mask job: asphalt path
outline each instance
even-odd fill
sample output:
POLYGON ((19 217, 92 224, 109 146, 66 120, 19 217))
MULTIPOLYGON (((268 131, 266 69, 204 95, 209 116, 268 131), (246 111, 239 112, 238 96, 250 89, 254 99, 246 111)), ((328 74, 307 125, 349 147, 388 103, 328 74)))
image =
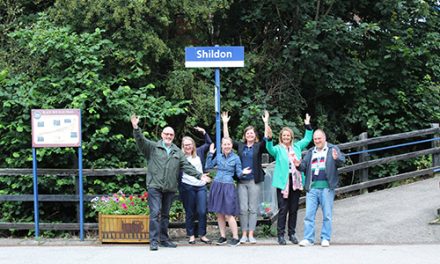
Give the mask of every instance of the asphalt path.
MULTIPOLYGON (((333 211, 333 226, 332 243, 347 244, 393 244, 436 243, 440 244, 440 225, 433 225, 429 224, 437 217, 437 211, 440 207, 440 176, 384 190, 352 197, 335 201, 333 211)), ((299 239, 303 239, 303 228, 304 210, 299 210, 298 215, 297 234, 299 239)), ((322 216, 319 209, 316 219, 317 219, 316 241, 320 241, 320 232, 322 220, 322 216)))
POLYGON ((368 264, 386 264, 412 264, 416 263, 429 264, 438 264, 440 259, 440 244, 427 244, 423 245, 335 245, 325 248, 317 245, 305 248, 294 245, 281 246, 275 245, 230 247, 226 246, 180 246, 174 249, 162 248, 154 252, 149 251, 147 246, 120 245, 116 246, 44 246, 40 247, 32 246, 13 246, 0 248, 0 263, 7 264, 31 264, 110 263, 128 263, 132 264, 143 263, 152 263, 156 264, 163 263, 224 263, 280 263, 311 264, 315 263, 338 264, 368 264))
MULTIPOLYGON (((440 177, 433 178, 386 190, 338 200, 334 203, 333 232, 331 246, 327 248, 319 247, 321 215, 317 215, 316 246, 302 248, 296 245, 278 246, 275 238, 259 239, 257 245, 242 245, 235 247, 196 244, 189 246, 185 240, 178 241, 179 246, 175 249, 161 248, 156 252, 149 251, 148 245, 101 244, 95 239, 80 241, 76 239, 41 240, 25 239, 0 239, 0 264, 102 263, 240 263, 277 263, 310 264, 317 263, 334 264, 355 263, 420 264, 440 263, 440 225, 428 224, 437 217, 437 210, 440 206, 440 177)), ((298 216, 297 237, 302 240, 304 210, 300 210, 298 216)))

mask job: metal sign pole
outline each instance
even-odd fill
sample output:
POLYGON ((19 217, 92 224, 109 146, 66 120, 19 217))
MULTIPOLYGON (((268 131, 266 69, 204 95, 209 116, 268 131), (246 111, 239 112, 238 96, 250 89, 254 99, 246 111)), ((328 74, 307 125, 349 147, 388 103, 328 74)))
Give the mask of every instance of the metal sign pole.
POLYGON ((220 157, 221 153, 221 131, 220 110, 220 69, 216 67, 215 72, 215 102, 216 122, 216 151, 217 159, 220 157))
POLYGON ((83 241, 84 239, 84 208, 83 203, 84 205, 83 199, 83 177, 82 158, 82 146, 79 146, 78 151, 78 157, 79 183, 79 200, 80 220, 80 240, 83 241))
POLYGON ((78 111, 80 111, 79 118, 79 138, 78 155, 79 185, 79 200, 80 220, 80 240, 83 241, 84 239, 84 206, 83 185, 83 172, 82 151, 82 119, 81 110, 78 111))
POLYGON ((32 148, 33 162, 33 181, 34 201, 34 216, 35 234, 35 238, 38 239, 39 235, 39 220, 38 191, 38 182, 37 169, 37 165, 36 148, 32 148))

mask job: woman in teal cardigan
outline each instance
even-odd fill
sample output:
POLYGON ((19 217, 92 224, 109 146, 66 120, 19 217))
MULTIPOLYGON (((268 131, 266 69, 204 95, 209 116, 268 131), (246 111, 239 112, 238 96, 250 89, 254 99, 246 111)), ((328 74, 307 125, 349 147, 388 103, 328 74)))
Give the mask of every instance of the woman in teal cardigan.
POLYGON ((313 131, 310 124, 310 117, 307 113, 304 122, 306 128, 304 138, 297 142, 294 142, 294 135, 292 130, 287 127, 281 128, 279 139, 279 144, 273 147, 272 132, 269 126, 266 129, 266 148, 269 154, 273 156, 275 160, 275 167, 273 176, 272 185, 276 188, 279 212, 278 213, 278 223, 277 227, 278 241, 279 245, 286 245, 285 234, 285 230, 287 214, 289 214, 288 221, 288 236, 290 241, 294 244, 298 243, 295 233, 297 218, 297 213, 302 186, 302 176, 292 164, 295 159, 300 160, 302 150, 306 149, 310 142, 312 141, 313 131))

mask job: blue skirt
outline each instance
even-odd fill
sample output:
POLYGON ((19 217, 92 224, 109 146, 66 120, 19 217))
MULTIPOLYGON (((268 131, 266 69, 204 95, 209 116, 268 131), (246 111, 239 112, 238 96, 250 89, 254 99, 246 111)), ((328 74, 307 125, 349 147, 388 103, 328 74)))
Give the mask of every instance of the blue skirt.
POLYGON ((240 213, 240 211, 237 191, 235 187, 234 183, 223 183, 214 181, 211 186, 209 194, 209 198, 208 207, 209 212, 219 213, 220 214, 238 216, 240 213))

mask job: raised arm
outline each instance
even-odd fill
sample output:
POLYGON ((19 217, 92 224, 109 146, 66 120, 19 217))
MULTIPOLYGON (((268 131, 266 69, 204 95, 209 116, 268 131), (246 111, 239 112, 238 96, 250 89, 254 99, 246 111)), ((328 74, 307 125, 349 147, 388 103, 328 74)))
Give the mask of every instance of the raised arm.
POLYGON ((197 155, 202 158, 202 155, 204 158, 204 156, 209 149, 209 147, 212 142, 212 141, 208 133, 206 133, 206 130, 198 126, 193 128, 198 131, 204 135, 204 144, 197 148, 197 155))
POLYGON ((299 140, 301 141, 296 142, 300 148, 302 150, 303 150, 309 145, 313 138, 313 130, 310 124, 310 115, 308 114, 306 114, 306 116, 304 120, 304 124, 306 129, 305 132, 303 139, 299 140))
POLYGON ((230 119, 230 115, 229 117, 228 112, 222 112, 221 117, 223 125, 223 136, 227 138, 229 138, 230 137, 228 127, 228 123, 230 119))
POLYGON ((146 139, 138 125, 139 121, 139 117, 134 114, 131 117, 131 122, 133 129, 133 135, 135 139, 138 148, 148 160, 149 157, 151 152, 151 149, 155 147, 155 142, 146 139))
POLYGON ((131 118, 131 122, 133 129, 138 129, 139 118, 136 114, 132 114, 131 118))
POLYGON ((264 116, 263 114, 262 119, 264 123, 264 137, 267 138, 272 138, 272 131, 269 125, 269 113, 266 109, 264 112, 264 116))

